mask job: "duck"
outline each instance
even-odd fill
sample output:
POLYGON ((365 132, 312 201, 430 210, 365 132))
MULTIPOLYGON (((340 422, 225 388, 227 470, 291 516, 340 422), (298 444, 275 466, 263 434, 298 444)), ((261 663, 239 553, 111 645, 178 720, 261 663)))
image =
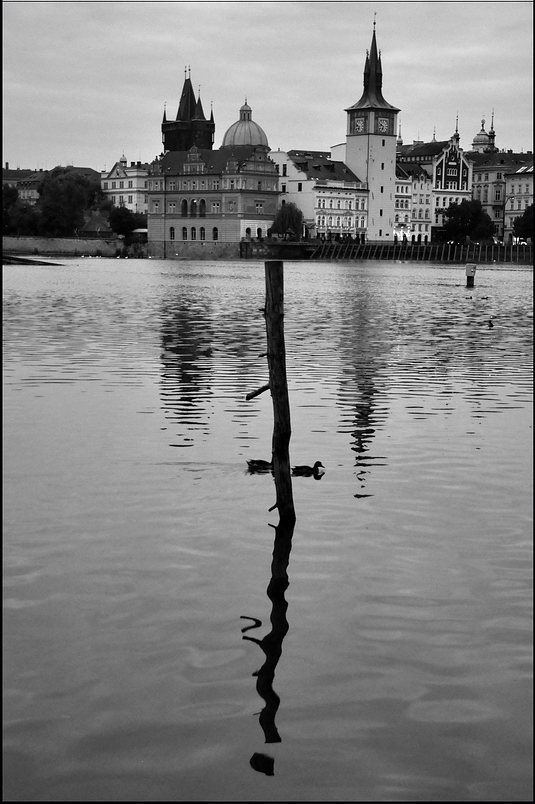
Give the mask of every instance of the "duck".
POLYGON ((247 460, 248 470, 251 473, 259 473, 272 471, 272 462, 264 460, 258 459, 250 459, 252 460, 247 460))
POLYGON ((325 473, 325 469, 320 461, 316 461, 313 467, 306 465, 301 465, 292 467, 292 475, 297 476, 311 477, 312 476, 316 479, 320 479, 323 475, 325 473))

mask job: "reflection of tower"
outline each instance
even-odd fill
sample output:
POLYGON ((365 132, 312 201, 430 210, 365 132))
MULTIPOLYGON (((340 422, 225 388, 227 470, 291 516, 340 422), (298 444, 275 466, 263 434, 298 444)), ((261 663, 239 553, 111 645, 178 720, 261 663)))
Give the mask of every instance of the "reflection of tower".
MULTIPOLYGON (((350 446, 355 455, 355 473, 360 485, 360 490, 364 489, 366 476, 373 467, 382 465, 377 460, 384 460, 384 456, 370 456, 371 445, 387 414, 384 405, 378 376, 387 364, 388 355, 381 351, 390 347, 384 345, 384 328, 388 315, 388 311, 375 309, 375 305, 383 304, 383 299, 366 292, 366 286, 359 285, 352 294, 344 296, 344 310, 345 326, 341 334, 340 350, 344 352, 344 363, 352 367, 351 375, 340 385, 340 395, 345 411, 343 418, 344 422, 344 432, 349 432, 351 436, 350 446)), ((355 496, 368 496, 359 492, 355 496)))
POLYGON ((210 413, 207 401, 212 394, 211 364, 207 360, 211 354, 212 336, 209 311, 203 316, 198 307, 192 312, 190 300, 177 298, 172 300, 162 311, 162 322, 161 331, 162 353, 161 395, 164 408, 171 417, 187 427, 188 435, 181 446, 192 446, 191 430, 195 429, 207 433, 210 413))

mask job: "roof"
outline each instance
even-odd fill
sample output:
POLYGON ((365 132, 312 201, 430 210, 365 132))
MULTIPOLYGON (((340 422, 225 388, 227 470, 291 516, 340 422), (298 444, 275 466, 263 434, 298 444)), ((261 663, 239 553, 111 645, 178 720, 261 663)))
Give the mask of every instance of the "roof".
POLYGON ((226 148, 234 146, 260 145, 269 147, 267 137, 264 131, 256 122, 252 120, 252 111, 250 106, 246 102, 240 109, 240 119, 230 126, 224 135, 221 148, 226 148))
POLYGON ((202 175, 213 174, 218 175, 224 172, 229 161, 234 160, 238 162, 238 168, 253 157, 256 151, 256 146, 250 145, 246 146, 230 146, 225 148, 212 150, 194 147, 187 151, 170 151, 165 154, 160 164, 162 175, 178 175, 184 173, 184 164, 188 162, 188 158, 193 149, 199 161, 204 164, 204 171, 202 175))
POLYGON ((362 181, 342 162, 332 160, 326 156, 325 152, 316 152, 317 155, 310 158, 304 158, 305 154, 307 156, 312 152, 302 152, 290 151, 288 155, 296 167, 301 171, 305 173, 308 179, 313 179, 359 183, 362 181))
POLYGON ((464 154, 474 163, 474 168, 481 168, 486 166, 491 167, 495 167, 502 166, 506 168, 509 167, 520 166, 533 161, 533 155, 529 154, 508 152, 482 153, 473 152, 475 153, 464 154))
POLYGON ((382 94, 382 71, 381 58, 377 51, 376 37, 374 29, 373 33, 371 47, 369 54, 367 54, 364 71, 364 91, 359 101, 355 104, 347 109, 346 111, 357 109, 366 108, 372 109, 377 108, 386 109, 396 112, 400 110, 385 101, 382 94))
POLYGON ((410 146, 403 146, 398 150, 398 154, 401 159, 408 157, 420 158, 425 157, 433 157, 439 154, 449 146, 450 140, 444 141, 433 141, 410 146))

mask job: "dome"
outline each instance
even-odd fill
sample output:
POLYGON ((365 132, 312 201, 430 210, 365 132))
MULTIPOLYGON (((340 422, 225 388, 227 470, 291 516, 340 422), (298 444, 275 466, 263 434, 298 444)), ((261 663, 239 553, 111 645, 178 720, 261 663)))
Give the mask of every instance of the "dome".
POLYGON ((484 129, 485 122, 484 118, 482 121, 482 127, 480 132, 474 137, 473 142, 473 146, 482 145, 488 145, 490 140, 489 134, 484 129))
POLYGON ((252 111, 250 106, 246 102, 240 109, 240 119, 229 127, 224 136, 221 147, 246 146, 250 145, 257 146, 264 146, 269 148, 267 137, 262 128, 252 120, 252 111))

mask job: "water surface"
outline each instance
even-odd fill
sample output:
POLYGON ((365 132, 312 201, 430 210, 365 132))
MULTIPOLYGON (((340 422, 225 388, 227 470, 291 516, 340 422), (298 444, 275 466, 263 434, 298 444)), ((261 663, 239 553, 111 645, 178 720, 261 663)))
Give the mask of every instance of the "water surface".
POLYGON ((532 269, 521 266, 479 266, 474 290, 466 290, 464 267, 405 263, 285 263, 285 326, 292 425, 291 462, 326 465, 323 479, 295 478, 293 487, 297 518, 290 551, 276 550, 271 588, 276 518, 273 478, 246 472, 246 459, 271 457, 272 406, 269 392, 246 402, 245 395, 266 382, 263 263, 130 261, 80 258, 58 266, 4 266, 4 644, 5 800, 30 801, 531 801, 532 269))

